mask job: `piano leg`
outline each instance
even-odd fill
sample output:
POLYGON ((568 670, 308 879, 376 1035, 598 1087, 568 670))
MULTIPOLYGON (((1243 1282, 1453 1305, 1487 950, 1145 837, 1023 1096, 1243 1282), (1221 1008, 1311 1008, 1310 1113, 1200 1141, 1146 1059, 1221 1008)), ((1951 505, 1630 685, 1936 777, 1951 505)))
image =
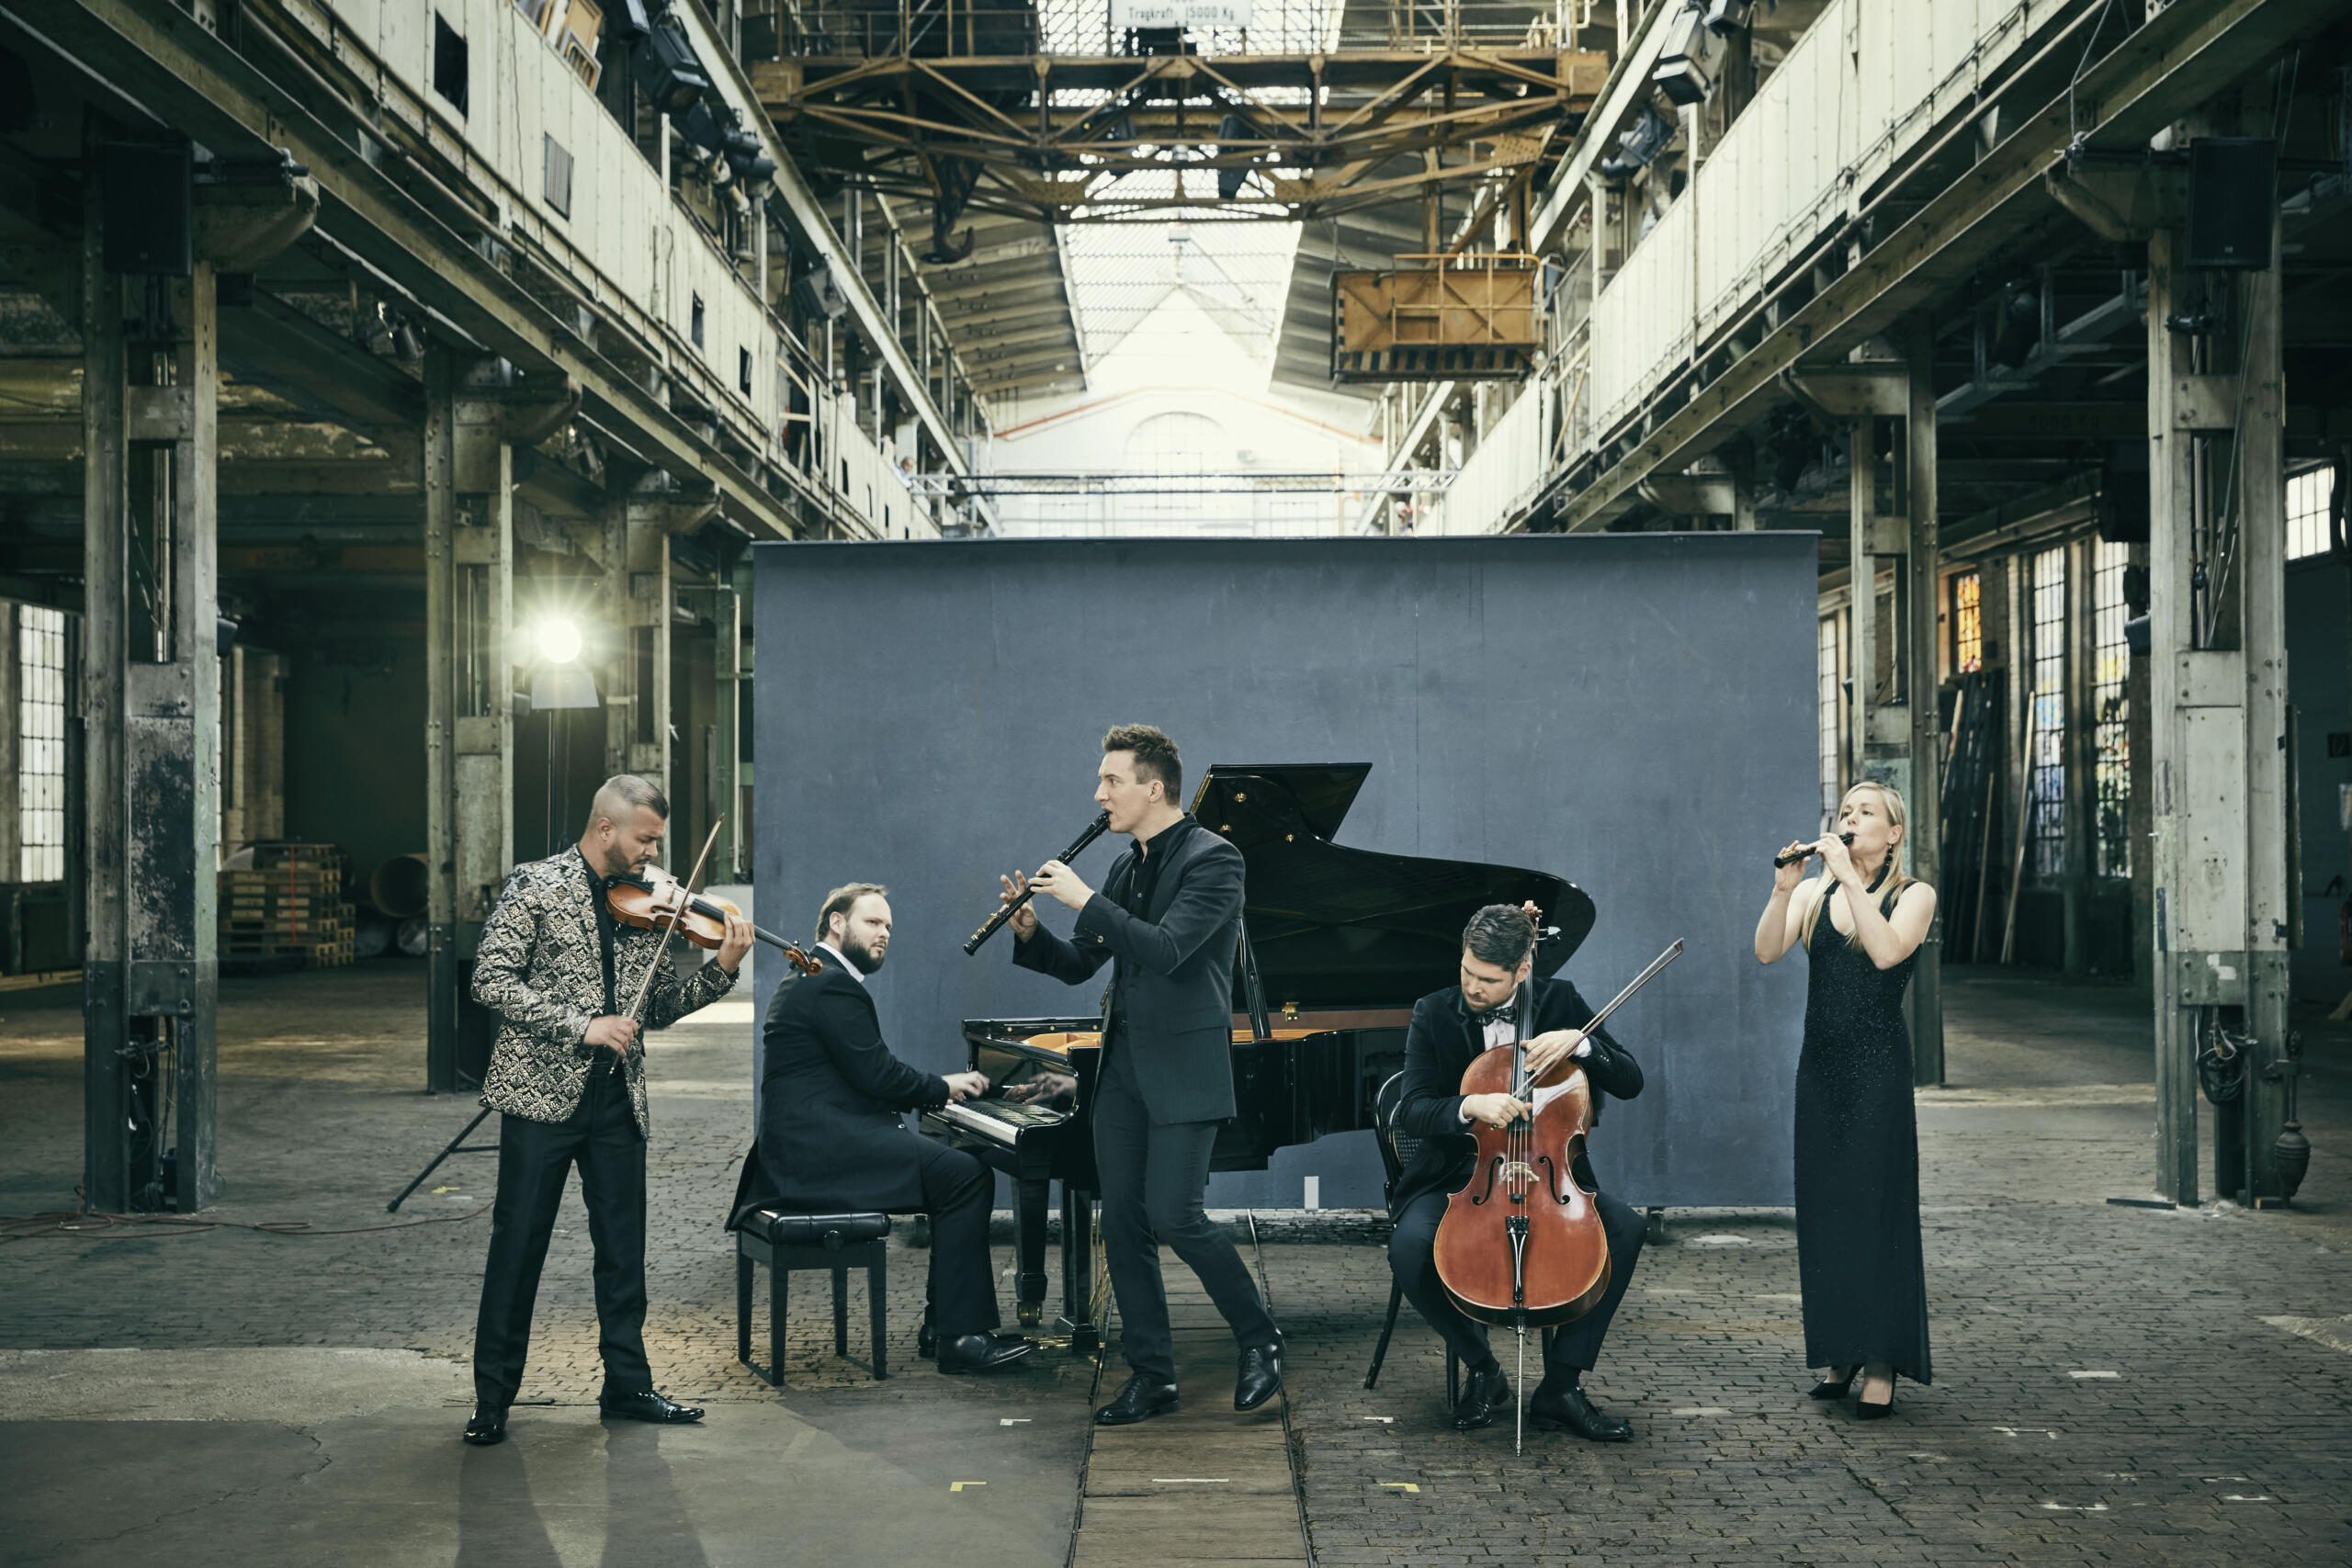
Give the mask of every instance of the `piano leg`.
POLYGON ((1093 1275, 1091 1235, 1092 1195, 1065 1181, 1061 1201, 1064 1313, 1057 1328, 1070 1337, 1072 1354, 1088 1354, 1101 1346, 1100 1331, 1091 1317, 1093 1275))
POLYGON ((1026 1329, 1039 1325, 1046 1290, 1045 1259, 1049 1193, 1048 1179, 1019 1179, 1014 1182, 1014 1223, 1016 1258, 1016 1300, 1019 1324, 1026 1329))

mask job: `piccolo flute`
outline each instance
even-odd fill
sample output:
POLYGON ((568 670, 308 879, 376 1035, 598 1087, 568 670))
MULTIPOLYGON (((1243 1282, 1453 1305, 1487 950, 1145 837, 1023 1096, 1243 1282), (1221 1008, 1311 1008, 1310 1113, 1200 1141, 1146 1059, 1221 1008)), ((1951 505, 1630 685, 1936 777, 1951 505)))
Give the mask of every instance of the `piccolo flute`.
MULTIPOLYGON (((1776 870, 1806 859, 1814 852, 1808 847, 1792 851, 1774 857, 1772 863, 1776 870)), ((1843 844, 1849 846, 1854 842, 1855 834, 1850 831, 1838 833, 1838 837, 1843 844)))
MULTIPOLYGON (((967 955, 972 955, 1022 907, 1034 896, 1034 888, 1026 886, 1010 903, 1004 903, 966 942, 963 949, 967 955)), ((1105 810, 1094 818, 1078 839, 1055 858, 1065 864, 1071 861, 1109 828, 1109 813, 1105 810)))

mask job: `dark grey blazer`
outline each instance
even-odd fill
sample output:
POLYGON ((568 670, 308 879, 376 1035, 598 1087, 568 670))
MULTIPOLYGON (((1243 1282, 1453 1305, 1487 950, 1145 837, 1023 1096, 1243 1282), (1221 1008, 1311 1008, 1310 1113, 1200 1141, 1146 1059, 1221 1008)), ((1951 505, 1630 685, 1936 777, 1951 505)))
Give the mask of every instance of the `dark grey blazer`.
POLYGON ((1114 863, 1102 886, 1079 912, 1069 940, 1044 927, 1013 946, 1014 964, 1076 986, 1091 978, 1106 962, 1114 962, 1129 999, 1127 1045, 1148 1114, 1155 1124, 1222 1120, 1236 1114, 1231 1057, 1232 974, 1244 897, 1245 864, 1240 851, 1206 827, 1197 827, 1161 869, 1144 918, 1129 915, 1120 903, 1142 858, 1133 846, 1114 863))

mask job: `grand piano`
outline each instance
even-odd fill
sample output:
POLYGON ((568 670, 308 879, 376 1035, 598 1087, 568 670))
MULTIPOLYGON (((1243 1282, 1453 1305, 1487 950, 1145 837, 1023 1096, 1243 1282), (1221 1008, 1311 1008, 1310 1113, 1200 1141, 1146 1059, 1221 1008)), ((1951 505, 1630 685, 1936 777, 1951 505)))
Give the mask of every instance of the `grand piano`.
MULTIPOLYGON (((1232 1055, 1238 1114, 1219 1131, 1212 1170, 1265 1169, 1274 1150, 1372 1126, 1377 1088, 1400 1068, 1414 1001, 1458 980, 1461 931, 1473 911, 1486 904, 1532 901, 1544 912, 1535 970, 1548 978, 1577 949, 1595 921, 1590 897, 1558 876, 1517 867, 1369 852, 1332 841, 1372 768, 1365 763, 1211 767, 1191 803, 1196 819, 1242 850, 1248 873, 1242 933, 1236 963, 1232 1055)), ((1043 1317, 1050 1182, 1061 1182, 1063 1310, 1059 1329, 1080 1351, 1097 1344, 1091 1201, 1095 1189, 1091 1109, 1104 1021, 1099 1017, 964 1020, 968 1067, 989 1078, 989 1095, 923 1113, 924 1134, 980 1154, 1013 1178, 1019 1322, 1035 1327, 1043 1317)))

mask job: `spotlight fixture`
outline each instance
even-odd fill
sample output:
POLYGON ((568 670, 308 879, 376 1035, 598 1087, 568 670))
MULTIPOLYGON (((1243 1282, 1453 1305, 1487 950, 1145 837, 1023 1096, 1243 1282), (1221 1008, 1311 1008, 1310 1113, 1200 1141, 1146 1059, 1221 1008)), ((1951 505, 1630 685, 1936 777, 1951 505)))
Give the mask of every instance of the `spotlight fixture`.
POLYGON ((389 357, 397 351, 392 326, 380 302, 376 307, 373 321, 366 326, 364 333, 366 344, 369 352, 380 357, 389 357))
POLYGON ((421 360, 424 354, 424 345, 421 336, 412 323, 404 318, 398 321, 393 333, 394 345, 401 359, 412 363, 421 360))
POLYGON ((1712 32, 1721 37, 1748 28, 1752 20, 1754 9, 1754 0, 1707 0, 1703 17, 1704 25, 1712 32))
POLYGON ((559 615, 542 618, 535 626, 535 639, 540 659, 550 664, 568 664, 577 659, 582 649, 582 637, 578 624, 570 617, 559 615))
POLYGON ((1712 57, 1721 46, 1716 34, 1708 28, 1701 6, 1694 0, 1683 20, 1677 20, 1673 40, 1660 58, 1653 73, 1652 83, 1678 107, 1692 107, 1704 102, 1712 90, 1712 57))
POLYGON ((2031 354, 2040 337, 2040 300, 2034 289, 2018 287, 2004 294, 1998 309, 1997 328, 1987 355, 1991 363, 2014 369, 2023 366, 2031 354))
POLYGON ((1619 151, 1600 162, 1599 171, 1604 179, 1612 184, 1622 184, 1655 159, 1671 138, 1674 126, 1652 106, 1645 105, 1641 119, 1618 137, 1619 151))
POLYGON ((658 112, 681 118, 698 106, 703 94, 710 89, 709 78, 689 39, 673 25, 666 23, 650 28, 632 57, 638 82, 658 112))

